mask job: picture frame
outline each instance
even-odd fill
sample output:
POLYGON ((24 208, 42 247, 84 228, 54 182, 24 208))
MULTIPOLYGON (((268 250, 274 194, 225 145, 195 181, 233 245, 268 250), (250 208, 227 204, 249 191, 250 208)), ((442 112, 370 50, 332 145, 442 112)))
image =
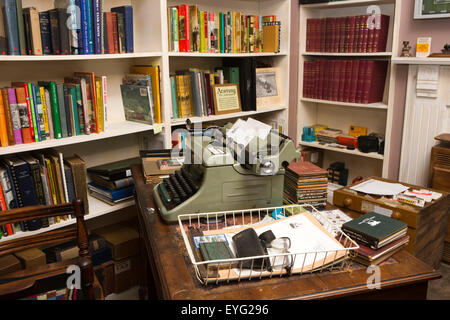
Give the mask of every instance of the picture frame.
POLYGON ((414 13, 414 19, 431 19, 446 18, 450 18, 450 0, 415 0, 414 13))
POLYGON ((219 84, 213 85, 213 92, 214 102, 215 114, 218 115, 233 113, 242 112, 241 100, 240 93, 239 84, 235 83, 229 83, 227 84, 219 84))
POLYGON ((256 68, 256 88, 257 106, 257 110, 262 110, 270 108, 276 106, 281 106, 283 102, 282 94, 280 85, 279 72, 279 68, 256 68))

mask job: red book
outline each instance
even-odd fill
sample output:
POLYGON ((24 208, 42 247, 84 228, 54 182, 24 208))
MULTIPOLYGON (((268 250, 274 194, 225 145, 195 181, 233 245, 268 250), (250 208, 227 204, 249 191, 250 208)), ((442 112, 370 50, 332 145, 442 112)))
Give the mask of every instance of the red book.
POLYGON ((325 52, 326 48, 326 20, 327 19, 323 18, 321 19, 320 20, 320 38, 319 51, 321 52, 325 52))
MULTIPOLYGON (((360 248, 356 250, 357 256, 363 258, 364 263, 376 265, 386 260, 401 249, 408 244, 409 240, 409 236, 405 234, 405 236, 398 239, 386 245, 379 249, 374 250, 358 242, 359 247, 360 248)), ((356 261, 360 261, 359 259, 356 261)))
POLYGON ((332 83, 331 81, 333 73, 332 67, 333 65, 332 60, 326 60, 325 76, 324 81, 324 87, 323 100, 330 100, 331 85, 332 83))
POLYGON ((358 78, 356 94, 355 102, 358 103, 362 103, 364 87, 365 87, 366 76, 367 68, 367 64, 368 60, 360 60, 359 70, 358 74, 358 78))
POLYGON ((309 74, 309 70, 311 62, 312 61, 304 61, 303 80, 303 97, 306 98, 310 98, 309 95, 309 81, 310 79, 309 74))
POLYGON ((332 52, 332 31, 333 33, 332 18, 327 17, 329 18, 325 18, 326 20, 326 29, 325 34, 326 32, 325 47, 325 52, 332 52))
POLYGON ((358 81, 359 69, 361 60, 353 60, 352 63, 352 69, 350 85, 349 98, 349 102, 352 103, 356 103, 356 97, 358 81))
POLYGON ((114 30, 113 21, 112 12, 105 12, 105 19, 107 31, 108 52, 110 54, 114 54, 114 34, 113 36, 114 30))
POLYGON ((342 76, 341 71, 342 73, 343 60, 335 60, 335 71, 333 87, 333 93, 332 100, 335 101, 339 101, 339 93, 342 76))
MULTIPOLYGON (((11 83, 12 87, 17 88, 24 88, 25 101, 20 102, 25 104, 26 102, 29 121, 29 128, 31 139, 30 143, 31 142, 35 142, 37 138, 34 133, 34 128, 32 118, 31 108, 30 99, 30 94, 28 88, 28 83, 22 82, 15 82, 11 83)), ((25 142, 23 143, 27 143, 29 142, 25 142)))
POLYGON ((350 94, 351 88, 352 74, 353 60, 347 60, 346 64, 345 73, 345 81, 343 97, 343 102, 350 102, 350 94))
POLYGON ((390 17, 386 15, 381 15, 380 17, 375 19, 376 24, 375 27, 373 34, 372 52, 385 52, 386 50, 387 40, 388 36, 389 26, 390 17))
POLYGON ((307 20, 306 39, 306 52, 313 52, 313 46, 314 38, 313 40, 314 31, 313 29, 314 19, 309 19, 307 20))
POLYGON ((335 53, 338 52, 339 46, 339 37, 338 22, 338 18, 333 18, 331 19, 332 27, 332 35, 331 52, 335 53))
POLYGON ((339 44, 339 48, 338 52, 343 53, 344 53, 345 45, 347 34, 347 17, 341 17, 340 20, 340 29, 339 44))
POLYGON ((340 60, 339 62, 341 66, 340 67, 339 83, 338 96, 337 101, 343 102, 344 101, 345 83, 346 80, 348 75, 346 74, 347 72, 347 64, 348 60, 340 60))
POLYGON ((356 16, 355 19, 354 37, 353 48, 353 52, 358 53, 361 47, 360 44, 361 26, 361 21, 363 16, 356 16))
POLYGON ((319 65, 320 63, 319 70, 319 90, 317 98, 319 99, 323 99, 324 95, 324 84, 326 72, 326 60, 320 60, 319 65))
POLYGON ((366 103, 366 104, 379 102, 383 101, 384 90, 388 63, 387 61, 377 60, 371 60, 367 62, 365 77, 365 84, 362 95, 362 103, 366 103))
POLYGON ((31 118, 30 110, 28 108, 27 101, 26 96, 26 91, 24 87, 20 87, 15 89, 16 93, 17 103, 19 105, 23 105, 23 106, 27 105, 28 113, 28 123, 26 123, 26 116, 25 119, 21 119, 21 131, 22 135, 23 143, 31 143, 35 141, 32 137, 31 133, 34 132, 32 125, 31 118))
POLYGON ((179 5, 178 8, 179 42, 180 52, 190 52, 190 29, 189 10, 189 6, 186 4, 182 5, 179 5))
POLYGON ((370 15, 364 15, 361 24, 362 34, 362 38, 360 39, 361 43, 361 48, 360 52, 364 52, 362 53, 368 52, 367 50, 368 46, 369 28, 368 22, 369 24, 370 22, 370 15))
POLYGON ((112 16, 113 34, 113 42, 114 54, 118 54, 119 52, 119 44, 118 25, 118 17, 116 12, 112 12, 112 16))
POLYGON ((353 48, 355 36, 355 24, 356 18, 355 16, 351 16, 349 17, 348 18, 348 36, 347 34, 348 39, 345 48, 345 52, 350 53, 354 52, 353 51, 353 48))
POLYGON ((321 60, 316 60, 315 63, 315 71, 314 80, 315 78, 314 85, 314 97, 315 99, 319 99, 320 93, 319 89, 320 83, 320 76, 321 60))

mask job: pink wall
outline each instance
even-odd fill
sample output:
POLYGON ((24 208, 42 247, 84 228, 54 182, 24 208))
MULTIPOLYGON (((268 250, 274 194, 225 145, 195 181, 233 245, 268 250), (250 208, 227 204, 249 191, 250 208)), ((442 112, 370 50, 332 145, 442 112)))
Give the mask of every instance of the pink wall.
POLYGON ((297 127, 297 115, 299 94, 298 93, 298 80, 299 58, 299 0, 291 0, 291 23, 290 46, 290 86, 289 101, 288 126, 289 130, 288 134, 294 141, 296 146, 297 142, 297 130, 300 130, 297 127))
MULTIPOLYGON (((403 0, 399 31, 399 41, 409 41, 412 48, 410 52, 415 56, 417 37, 432 37, 432 45, 431 52, 434 53, 440 52, 443 47, 446 43, 450 43, 450 18, 440 19, 436 19, 414 20, 414 0, 403 0)), ((391 154, 389 162, 389 178, 396 180, 398 179, 400 164, 400 155, 402 143, 403 125, 406 97, 406 92, 408 73, 408 67, 405 65, 398 65, 395 76, 395 93, 392 128, 391 143, 391 154)), ((400 55, 402 46, 400 43, 399 48, 399 52, 394 54, 400 55)))

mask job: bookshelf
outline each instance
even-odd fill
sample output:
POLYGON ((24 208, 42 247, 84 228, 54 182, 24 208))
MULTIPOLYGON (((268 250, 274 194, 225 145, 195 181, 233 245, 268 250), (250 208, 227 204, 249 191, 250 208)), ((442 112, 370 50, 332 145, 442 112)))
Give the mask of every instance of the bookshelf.
POLYGON ((299 48, 300 55, 299 62, 299 95, 297 119, 297 140, 302 149, 307 148, 321 149, 323 153, 323 165, 325 169, 332 163, 337 161, 344 162, 349 170, 349 184, 355 177, 381 176, 387 178, 389 174, 390 138, 394 104, 395 83, 394 78, 396 67, 393 61, 393 53, 398 51, 398 34, 401 0, 344 0, 335 2, 300 5, 299 20, 300 35, 299 48), (381 102, 368 104, 340 102, 303 97, 304 62, 314 60, 318 58, 330 59, 363 60, 383 60, 388 61, 388 67, 383 98, 381 102), (354 16, 367 14, 368 7, 373 5, 378 6, 383 14, 390 16, 386 50, 384 52, 350 53, 322 52, 306 52, 307 20, 311 18, 320 18, 354 16), (331 128, 341 129, 345 135, 348 131, 351 125, 367 127, 368 133, 377 132, 385 135, 385 148, 384 155, 376 153, 363 153, 358 150, 351 150, 336 148, 326 145, 322 145, 317 142, 304 142, 301 138, 303 127, 321 123, 331 128))
MULTIPOLYGON (((176 70, 190 67, 205 68, 222 66, 224 59, 255 57, 280 69, 281 87, 283 91, 283 104, 261 110, 203 117, 191 117, 193 123, 206 122, 211 123, 233 121, 240 117, 245 118, 251 116, 270 124, 271 121, 282 122, 287 134, 289 97, 289 81, 291 0, 234 0, 225 2, 220 0, 145 0, 103 0, 103 11, 108 11, 113 7, 124 5, 132 5, 134 10, 134 31, 135 53, 120 54, 17 56, 0 55, 0 88, 9 87, 12 81, 36 82, 40 80, 51 80, 59 82, 76 72, 93 72, 98 76, 106 76, 108 83, 108 99, 107 122, 105 131, 101 133, 6 147, 0 147, 0 156, 55 148, 67 157, 77 154, 85 161, 88 168, 106 163, 139 156, 139 150, 143 148, 158 149, 171 147, 173 131, 185 124, 186 119, 171 119, 172 101, 170 86, 170 74, 176 70), (277 15, 278 20, 282 21, 280 53, 244 53, 240 54, 184 53, 169 52, 168 41, 167 7, 184 3, 195 4, 206 11, 239 11, 245 14, 262 15, 277 15), (160 65, 160 77, 161 99, 163 120, 162 124, 149 125, 126 121, 123 108, 120 86, 123 76, 129 73, 129 68, 134 65, 160 65)), ((115 206, 110 206, 88 195, 90 213, 86 217, 88 225, 94 221, 112 220, 123 213, 129 218, 129 210, 133 210, 134 201, 127 201, 115 206)), ((36 7, 39 12, 54 9, 54 0, 23 0, 23 7, 36 7)), ((33 232, 37 234, 74 224, 74 220, 68 220, 33 232)), ((21 237, 23 233, 16 233, 15 235, 2 238, 0 242, 21 237)))

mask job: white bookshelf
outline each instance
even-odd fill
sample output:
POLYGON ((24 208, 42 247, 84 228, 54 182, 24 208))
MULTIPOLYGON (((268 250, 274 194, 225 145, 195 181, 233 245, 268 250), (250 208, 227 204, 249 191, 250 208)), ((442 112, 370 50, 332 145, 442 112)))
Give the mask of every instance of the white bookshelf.
MULTIPOLYGON (((134 30, 135 52, 127 54, 25 56, 0 56, 0 88, 10 87, 11 82, 20 81, 34 82, 51 80, 61 84, 64 78, 76 72, 93 72, 98 76, 106 76, 108 83, 108 99, 107 122, 105 131, 99 134, 84 135, 8 147, 0 147, 0 156, 55 148, 67 157, 77 154, 86 161, 87 168, 102 164, 139 156, 140 148, 171 148, 172 132, 184 124, 186 119, 171 119, 172 101, 170 86, 170 73, 188 66, 199 68, 220 67, 225 58, 238 58, 259 57, 279 68, 283 101, 282 105, 260 110, 205 117, 191 117, 193 123, 230 120, 252 116, 269 124, 273 120, 282 121, 287 134, 289 97, 289 69, 291 0, 233 0, 225 2, 221 0, 104 0, 104 11, 109 11, 112 6, 132 5, 134 9, 134 30), (280 53, 254 53, 232 54, 192 53, 177 53, 168 51, 167 7, 185 3, 198 5, 200 9, 210 11, 239 11, 245 14, 260 15, 277 15, 278 20, 282 21, 280 53), (123 76, 128 73, 131 65, 159 65, 163 124, 148 125, 126 121, 123 108, 120 86, 123 76), (144 145, 142 141, 150 142, 144 145)), ((89 214, 85 219, 92 220, 132 206, 135 201, 128 201, 115 206, 111 206, 89 196, 89 214)), ((36 7, 39 12, 54 9, 54 0, 23 0, 23 7, 36 7)), ((69 220, 28 234, 40 233, 72 225, 75 221, 69 220)), ((2 238, 0 242, 22 237, 25 233, 18 233, 14 235, 2 238)))
POLYGON ((393 62, 393 52, 398 52, 398 32, 401 7, 401 0, 346 0, 334 2, 300 5, 299 20, 300 25, 299 48, 300 55, 299 68, 299 94, 297 128, 297 140, 301 148, 314 148, 322 150, 324 160, 323 165, 325 169, 332 163, 338 161, 344 162, 349 170, 349 183, 356 177, 381 176, 387 178, 389 173, 390 137, 392 122, 392 113, 394 105, 395 84, 394 80, 395 66, 393 62), (302 97, 303 89, 303 66, 305 61, 314 60, 318 58, 339 59, 365 59, 388 60, 389 65, 384 93, 383 101, 379 103, 368 104, 350 103, 307 98, 302 97), (390 15, 390 21, 386 52, 368 53, 338 53, 306 52, 306 35, 307 19, 312 18, 338 17, 368 14, 367 10, 370 5, 375 5, 379 7, 382 14, 390 15), (377 132, 385 135, 385 148, 384 155, 373 153, 363 153, 358 150, 341 149, 319 144, 318 142, 303 142, 301 138, 303 127, 318 124, 342 130, 344 134, 348 133, 351 125, 367 127, 368 133, 377 132))
POLYGON ((436 57, 437 58, 426 58, 406 57, 396 57, 392 59, 393 64, 406 65, 450 65, 450 58, 443 58, 445 57, 440 58, 436 57))

